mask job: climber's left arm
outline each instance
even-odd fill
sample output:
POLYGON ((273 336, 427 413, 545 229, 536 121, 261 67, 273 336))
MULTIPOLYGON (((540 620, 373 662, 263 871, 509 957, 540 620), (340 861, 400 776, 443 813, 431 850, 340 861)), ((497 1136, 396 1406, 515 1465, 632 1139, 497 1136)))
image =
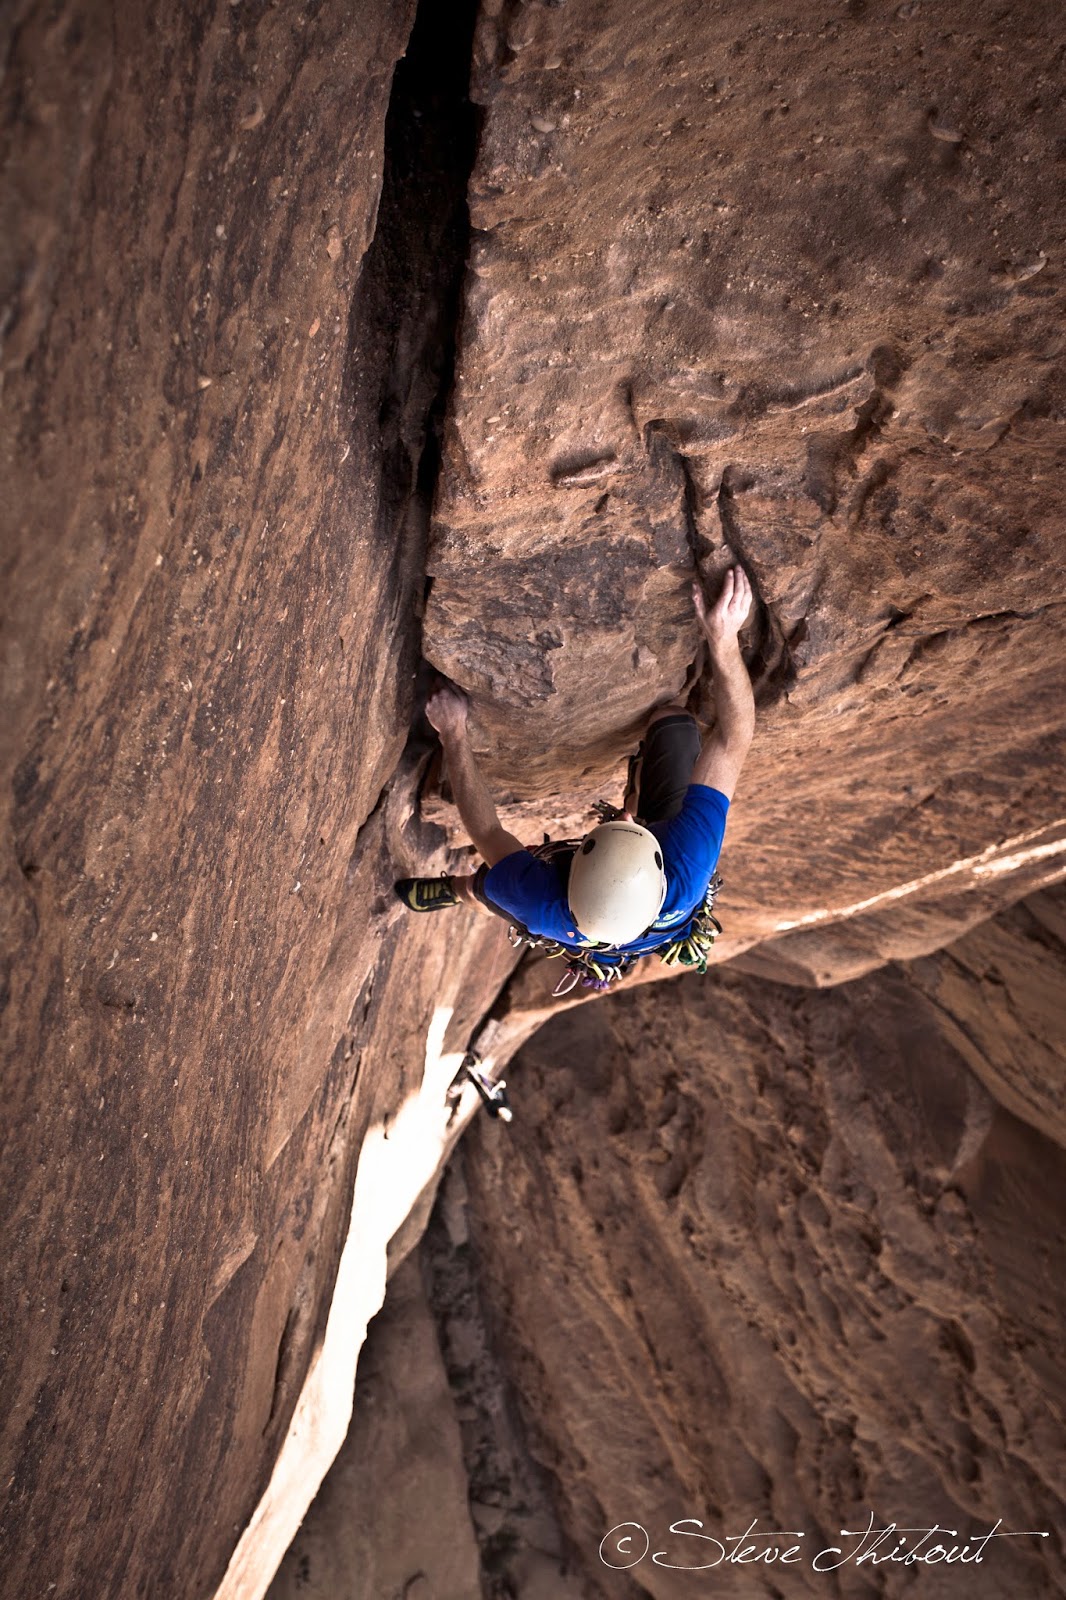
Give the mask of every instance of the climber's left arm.
POLYGON ((442 687, 427 702, 427 716, 440 737, 446 758, 448 777, 458 811, 476 849, 490 867, 514 852, 525 849, 520 840, 502 827, 491 795, 475 760, 468 733, 468 704, 465 696, 452 687, 442 687))
POLYGON ((716 705, 716 725, 697 758, 691 783, 710 787, 731 800, 753 737, 755 726, 755 706, 751 680, 740 650, 739 633, 751 608, 752 584, 739 564, 725 573, 722 589, 713 608, 708 611, 700 585, 694 585, 694 597, 698 617, 707 642, 712 666, 716 705))

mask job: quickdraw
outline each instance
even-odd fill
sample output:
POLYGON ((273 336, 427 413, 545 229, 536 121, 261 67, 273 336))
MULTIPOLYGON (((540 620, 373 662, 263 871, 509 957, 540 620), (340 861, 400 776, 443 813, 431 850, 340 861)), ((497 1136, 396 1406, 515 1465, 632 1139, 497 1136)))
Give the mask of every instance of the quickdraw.
POLYGON ((690 923, 684 935, 657 952, 662 963, 668 966, 681 965, 694 968, 701 973, 706 973, 709 955, 715 941, 722 931, 721 924, 713 912, 713 905, 722 885, 721 877, 716 873, 710 882, 703 904, 690 923))
POLYGON ((473 1051, 468 1051, 461 1064, 460 1077, 464 1075, 474 1086, 489 1116, 510 1123, 513 1118, 513 1112, 508 1099, 506 1082, 502 1080, 492 1080, 482 1069, 479 1057, 473 1051))
POLYGON ((614 965, 596 959, 594 952, 569 949, 553 940, 530 934, 517 924, 511 924, 508 930, 509 942, 516 948, 523 945, 542 952, 548 960, 565 959, 565 970, 552 992, 553 997, 560 998, 569 994, 578 984, 595 990, 604 991, 625 978, 639 957, 626 956, 614 965))

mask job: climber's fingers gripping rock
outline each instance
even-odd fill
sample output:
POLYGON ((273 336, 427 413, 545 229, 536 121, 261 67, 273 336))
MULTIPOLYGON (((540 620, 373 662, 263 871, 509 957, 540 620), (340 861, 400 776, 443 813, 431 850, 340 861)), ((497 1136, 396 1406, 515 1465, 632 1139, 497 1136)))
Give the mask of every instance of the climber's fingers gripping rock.
POLYGON ((702 629, 712 644, 720 643, 738 635, 748 616, 752 601, 752 585, 744 569, 739 564, 728 569, 724 576, 721 590, 712 608, 708 609, 702 586, 698 581, 692 585, 695 607, 702 629))
POLYGON ((426 716, 439 735, 462 736, 467 731, 468 703, 465 695, 451 685, 444 685, 433 693, 427 701, 426 716))

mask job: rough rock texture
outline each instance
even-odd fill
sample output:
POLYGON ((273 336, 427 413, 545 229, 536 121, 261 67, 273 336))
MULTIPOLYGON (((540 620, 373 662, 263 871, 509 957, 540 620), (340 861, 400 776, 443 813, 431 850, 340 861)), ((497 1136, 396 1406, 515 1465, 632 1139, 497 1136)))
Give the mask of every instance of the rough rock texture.
POLYGON ((391 1278, 383 1310, 371 1326, 358 1372, 356 1408, 352 1428, 268 1590, 267 1600, 438 1600, 521 1596, 521 1600, 583 1600, 588 1588, 568 1550, 554 1504, 554 1481, 530 1456, 507 1374, 486 1315, 475 1254, 470 1248, 460 1145, 443 1176, 437 1204, 417 1256, 429 1294, 429 1306, 412 1262, 406 1258, 391 1278))
POLYGON ((938 1011, 939 1025, 953 1047, 990 1092, 1006 1109, 1066 1149, 1066 1037, 1062 1025, 1062 993, 1066 972, 1066 895, 1061 888, 1034 896, 934 956, 909 964, 908 979, 938 1011))
POLYGON ((479 1558, 468 1500, 468 1484, 452 1397, 416 1260, 408 1259, 391 1278, 385 1305, 371 1326, 358 1370, 359 1404, 357 1415, 339 1456, 272 1585, 271 1600, 342 1600, 359 1595, 403 1596, 403 1600, 468 1600, 478 1592, 479 1558), (353 1509, 373 1504, 374 1517, 353 1515, 353 1509), (399 1492, 381 1495, 382 1483, 398 1486, 399 1492))
MULTIPOLYGON (((759 742, 729 829, 726 956, 760 975, 824 984, 929 951, 1062 872, 1063 569, 1056 451, 1061 431, 1062 212, 1055 204, 1062 24, 1047 6, 977 4, 692 6, 676 0, 484 5, 472 58, 484 132, 469 188, 474 231, 459 305, 474 127, 465 97, 474 9, 422 6, 407 68, 392 78, 414 21, 414 0, 286 8, 254 0, 111 9, 100 0, 16 1, 1 22, 4 714, 0 735, 5 1046, 0 1193, 4 1246, 1 1589, 3 1593, 257 1595, 348 1421, 356 1354, 393 1262, 412 1244, 473 1096, 448 1120, 443 1089, 473 1034, 498 1065, 549 1011, 542 969, 525 969, 501 998, 513 961, 498 924, 457 913, 442 925, 406 922, 387 896, 396 870, 447 866, 443 833, 414 814, 425 743, 414 733, 420 651, 467 687, 514 825, 570 828, 611 781, 648 705, 687 684, 712 708, 685 588, 739 554, 761 595, 749 645, 763 709, 759 742)), ((913 984, 958 1018, 953 1046, 1015 1113, 1043 1127, 1062 1103, 999 988, 937 963, 913 984), (975 1046, 990 1015, 1004 1032, 975 1046)), ((1038 1135, 998 1115, 984 1149, 1008 1219, 1038 1135)))
MULTIPOLYGON (((638 1522, 669 1561, 692 1564, 714 1553, 668 1531, 679 1517, 701 1517, 709 1534, 740 1534, 756 1517, 762 1529, 803 1529, 810 1548, 867 1523, 980 1530, 1048 1530, 1049 1539, 1003 1540, 968 1568, 842 1567, 835 1580, 809 1565, 713 1572, 715 1595, 902 1595, 1049 1598, 1066 1584, 1066 1468, 1061 1423, 1066 1387, 1061 1331, 1066 1302, 1061 1096, 1066 1074, 1066 955, 1061 888, 1009 913, 929 960, 898 964, 826 992, 787 987, 721 970, 576 1009, 546 1026, 513 1064, 518 1116, 508 1139, 481 1123, 465 1148, 471 1230, 495 1344, 518 1392, 534 1456, 555 1475, 558 1512, 592 1594, 682 1596, 713 1576, 671 1573, 644 1559, 627 1580, 599 1562, 599 1541, 620 1522, 638 1522), (1030 1126, 996 1103, 972 1074, 999 1071, 1008 1030, 1014 1055, 1008 1102, 1025 1106, 1030 1126)), ((627 1565, 616 1543, 608 1559, 627 1565)))
POLYGON ((1060 16, 1042 0, 1019 4, 690 5, 679 0, 598 0, 598 4, 485 6, 474 83, 486 116, 471 186, 473 241, 454 396, 430 554, 426 655, 474 693, 490 769, 519 827, 575 827, 591 797, 621 784, 621 759, 653 702, 678 692, 700 665, 687 585, 696 567, 711 580, 732 555, 748 564, 760 601, 750 645, 764 715, 727 844, 729 953, 782 934, 759 958, 760 971, 819 983, 859 974, 888 956, 926 952, 1061 870, 1064 835, 1061 739, 1066 620, 1061 508, 1063 215, 1056 199, 1066 128, 1054 85, 1066 44, 1060 16), (834 930, 840 912, 873 901, 868 913, 834 930))
POLYGON ((530 1459, 499 1358, 489 1339, 468 1240, 460 1148, 445 1174, 438 1206, 420 1252, 420 1265, 407 1259, 390 1280, 385 1306, 371 1327, 358 1374, 358 1401, 353 1428, 269 1590, 268 1600, 361 1600, 373 1596, 414 1600, 472 1600, 504 1581, 526 1600, 581 1600, 586 1586, 562 1550, 563 1536, 552 1504, 550 1479, 530 1459), (431 1312, 422 1278, 430 1289, 431 1312))
POLYGON ((0 1592, 197 1597, 214 1591, 268 1479, 326 1325, 364 1135, 376 1134, 344 1319, 348 1373, 328 1400, 302 1474, 309 1499, 332 1431, 343 1438, 361 1329, 384 1293, 385 1233, 396 1195, 431 1182, 446 1134, 441 1073, 503 981, 511 959, 496 927, 465 922, 448 941, 389 906, 392 860, 432 859, 433 838, 411 821, 415 748, 403 754, 414 703, 426 504, 414 495, 432 402, 446 370, 461 193, 446 167, 464 155, 451 113, 435 167, 418 158, 413 119, 389 136, 404 203, 382 180, 387 102, 415 9, 404 3, 304 9, 224 4, 112 9, 102 4, 16 5, 5 12, 2 126, 5 152, 3 514, 4 673, 2 855, 5 1054, 0 1191, 3 1232, 0 1592), (437 1097, 434 1136, 382 1145, 392 1127, 407 1134, 422 1083, 437 1097), (411 1170, 389 1179, 388 1150, 402 1152, 411 1170))

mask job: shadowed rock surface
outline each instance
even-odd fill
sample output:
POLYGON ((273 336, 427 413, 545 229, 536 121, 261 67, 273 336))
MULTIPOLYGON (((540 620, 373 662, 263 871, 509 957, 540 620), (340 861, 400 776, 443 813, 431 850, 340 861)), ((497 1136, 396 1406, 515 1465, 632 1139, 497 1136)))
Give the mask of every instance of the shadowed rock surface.
MULTIPOLYGON (((3 1281, 0 1591, 195 1597, 213 1592, 265 1485, 326 1322, 364 1133, 394 1120, 424 1080, 429 1022, 442 1006, 464 1040, 508 970, 497 929, 467 925, 448 943, 427 926, 396 922, 389 851, 424 850, 411 816, 413 756, 401 765, 414 705, 426 506, 412 495, 453 318, 459 197, 437 166, 404 191, 418 218, 397 279, 397 193, 381 190, 387 102, 415 10, 409 3, 291 11, 220 4, 126 10, 120 28, 107 5, 16 6, 4 22, 5 248, 3 886, 5 1054, 2 1149, 3 1281)), ((363 1319, 381 1303, 385 1241, 362 1263, 363 1319)))
POLYGON ((391 1278, 385 1306, 371 1327, 359 1367, 359 1411, 340 1454, 271 1588, 271 1595, 302 1595, 307 1600, 332 1600, 351 1592, 403 1596, 405 1600, 469 1600, 479 1589, 479 1556, 468 1500, 468 1484, 452 1396, 416 1260, 408 1259, 391 1278), (383 1483, 400 1491, 382 1495, 383 1483))

